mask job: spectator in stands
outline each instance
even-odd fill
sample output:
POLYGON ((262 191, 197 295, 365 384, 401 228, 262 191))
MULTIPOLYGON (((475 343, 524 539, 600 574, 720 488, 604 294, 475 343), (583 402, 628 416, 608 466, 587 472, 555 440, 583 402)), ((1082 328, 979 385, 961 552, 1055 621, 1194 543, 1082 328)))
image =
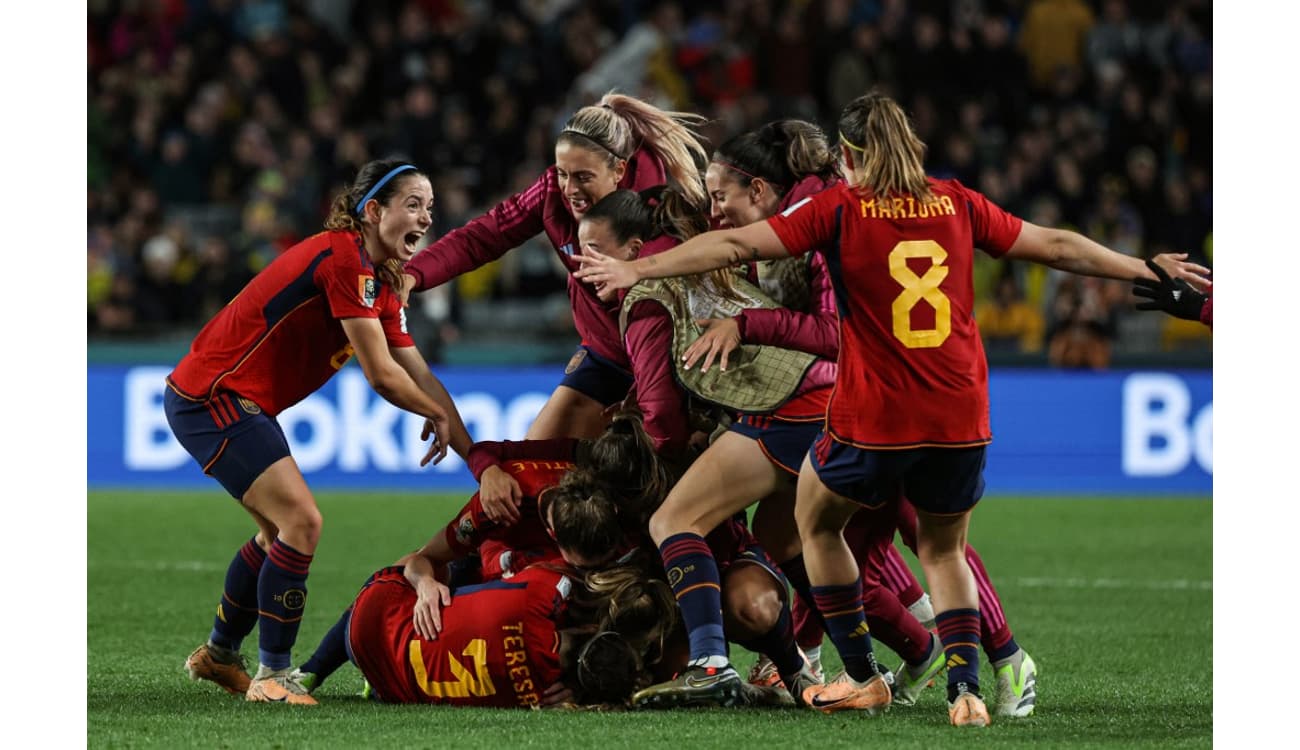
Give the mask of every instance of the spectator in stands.
POLYGON ((985 350, 991 352, 1033 353, 1042 350, 1045 321, 1040 310, 1026 301, 1013 266, 1003 266, 1003 271, 997 282, 993 299, 977 304, 975 314, 979 329, 984 338, 985 350))

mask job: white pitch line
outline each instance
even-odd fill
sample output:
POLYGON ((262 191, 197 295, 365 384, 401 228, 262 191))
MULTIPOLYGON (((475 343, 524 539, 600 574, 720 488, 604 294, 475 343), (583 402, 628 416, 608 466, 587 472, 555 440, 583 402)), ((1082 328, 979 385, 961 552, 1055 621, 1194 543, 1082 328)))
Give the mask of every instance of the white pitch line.
MULTIPOLYGON (((1105 589, 1179 590, 1188 590, 1207 591, 1212 590, 1212 581, 1183 579, 1157 580, 1066 578, 1031 577, 1013 579, 1016 585, 1033 588, 1082 588, 1105 589)), ((998 581, 994 581, 995 587, 998 581)))

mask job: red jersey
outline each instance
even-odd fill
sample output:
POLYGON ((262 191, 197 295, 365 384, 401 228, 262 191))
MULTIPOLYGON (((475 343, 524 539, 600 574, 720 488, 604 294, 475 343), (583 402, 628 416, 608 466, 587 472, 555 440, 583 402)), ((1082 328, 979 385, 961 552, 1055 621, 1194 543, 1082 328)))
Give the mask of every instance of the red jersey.
POLYGON ((519 507, 520 519, 510 525, 501 525, 486 516, 478 492, 444 529, 444 537, 450 548, 462 556, 476 551, 480 554, 483 580, 499 579, 534 563, 550 561, 562 562, 560 551, 548 533, 539 515, 538 498, 545 489, 558 485, 564 474, 575 466, 571 460, 527 460, 514 459, 503 461, 499 466, 519 482, 523 498, 519 507))
POLYGON ((449 604, 441 610, 443 628, 435 641, 426 640, 415 632, 412 613, 418 595, 397 567, 382 571, 356 596, 349 629, 349 644, 358 667, 383 702, 438 704, 491 707, 533 707, 539 703, 542 692, 561 677, 558 624, 566 608, 571 582, 566 576, 546 568, 531 567, 509 581, 498 581, 456 589, 449 604))
POLYGON ((836 384, 827 415, 827 429, 836 439, 864 448, 902 449, 925 446, 961 447, 987 444, 991 439, 985 354, 973 314, 973 251, 976 246, 996 258, 1006 252, 1018 237, 1023 222, 955 180, 929 180, 934 199, 924 203, 913 198, 865 198, 847 185, 835 185, 767 220, 788 251, 795 255, 819 248, 826 255, 839 309, 841 347, 836 384))
POLYGON ((406 329, 404 311, 392 289, 381 284, 356 232, 321 232, 290 247, 263 270, 197 334, 190 349, 167 379, 175 391, 190 400, 207 401, 219 391, 230 391, 256 404, 272 417, 316 391, 354 355, 340 320, 346 318, 379 318, 390 347, 415 346, 406 329))
MULTIPOLYGON (((569 272, 568 289, 576 329, 583 343, 598 355, 625 369, 630 368, 618 327, 618 303, 601 302, 592 284, 578 280, 572 275, 581 265, 573 256, 580 251, 577 235, 578 225, 559 186, 556 168, 553 164, 525 191, 512 196, 464 226, 449 232, 419 252, 407 263, 405 271, 416 278, 415 291, 422 291, 442 284, 462 274, 495 260, 540 232, 545 232, 561 262, 569 272)), ((639 191, 668 181, 664 167, 654 154, 642 148, 627 161, 627 170, 617 187, 639 191)))

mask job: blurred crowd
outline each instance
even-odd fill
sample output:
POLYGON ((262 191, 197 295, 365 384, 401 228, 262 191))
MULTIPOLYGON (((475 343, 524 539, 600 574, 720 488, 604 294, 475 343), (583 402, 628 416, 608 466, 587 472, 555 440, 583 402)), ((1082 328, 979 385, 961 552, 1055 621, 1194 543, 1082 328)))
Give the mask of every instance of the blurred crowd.
MULTIPOLYGON (((1175 250, 1212 265, 1212 28, 1210 0, 1151 2, 1117 0, 696 0, 90 0, 88 7, 88 330, 92 339, 192 333, 280 251, 319 229, 331 197, 369 159, 399 153, 432 171, 437 206, 432 240, 530 183, 552 161, 554 137, 570 112, 613 89, 712 118, 703 133, 712 143, 780 116, 818 122, 832 133, 841 105, 875 87, 902 101, 929 150, 926 165, 935 176, 960 178, 1009 210, 1041 225, 1073 227, 1117 250, 1142 257, 1175 250)), ((1208 332, 1167 317, 1134 312, 1126 284, 1076 279, 986 259, 977 269, 977 315, 991 355, 1040 356, 1061 367, 1105 368, 1115 352, 1209 351, 1208 332)), ((571 336, 562 269, 542 239, 412 302, 423 351, 438 360, 443 344, 469 338, 571 336)))

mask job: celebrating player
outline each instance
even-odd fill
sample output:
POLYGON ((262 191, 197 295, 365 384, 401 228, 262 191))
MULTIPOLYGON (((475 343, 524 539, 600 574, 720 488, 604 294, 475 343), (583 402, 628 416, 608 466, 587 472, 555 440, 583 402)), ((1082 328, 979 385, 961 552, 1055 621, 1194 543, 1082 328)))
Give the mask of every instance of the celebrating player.
POLYGON ((426 417, 422 438, 434 439, 421 464, 440 461, 450 445, 463 458, 472 442, 447 391, 430 370, 405 329, 405 317, 393 286, 400 282, 401 263, 413 257, 416 244, 431 225, 432 191, 428 178, 411 163, 387 160, 366 163, 349 189, 336 198, 322 232, 294 245, 273 261, 198 333, 189 351, 167 378, 164 402, 167 419, 178 441, 253 517, 260 531, 231 560, 210 638, 187 658, 185 667, 192 679, 207 679, 251 701, 315 704, 305 688, 290 678, 290 657, 306 603, 306 579, 321 531, 321 515, 288 446, 276 415, 316 391, 354 355, 373 390, 397 407, 426 417), (239 654, 240 644, 256 624, 259 628, 259 670, 250 681, 239 654))
MULTIPOLYGON (((705 194, 698 167, 705 161, 705 150, 688 127, 703 120, 697 115, 664 111, 628 95, 606 94, 597 105, 583 107, 571 117, 557 138, 554 162, 529 189, 510 197, 464 227, 448 233, 420 252, 406 266, 408 287, 418 291, 429 289, 494 260, 544 230, 560 260, 571 273, 578 269, 577 222, 598 201, 618 188, 638 190, 667 181, 701 204, 705 194)), ((617 307, 600 301, 593 286, 570 276, 568 286, 574 322, 582 341, 562 380, 527 432, 526 438, 593 437, 604 427, 606 408, 625 398, 632 381, 617 322, 617 307)))
MULTIPOLYGON (((847 104, 840 116, 839 135, 848 184, 833 186, 760 223, 700 235, 665 253, 628 262, 593 254, 581 258, 580 279, 624 289, 641 279, 697 273, 747 260, 783 258, 823 247, 839 304, 840 340, 839 369, 823 432, 804 460, 799 478, 796 517, 815 600, 847 671, 845 680, 807 689, 803 697, 813 707, 828 713, 843 710, 884 711, 890 706, 891 693, 877 666, 862 608, 860 573, 842 535, 845 525, 862 504, 873 505, 905 495, 918 510, 918 555, 931 589, 938 630, 947 654, 949 719, 956 726, 985 726, 990 720, 979 690, 979 622, 976 586, 963 552, 970 513, 982 494, 985 453, 990 437, 986 362, 973 316, 972 253, 977 246, 993 256, 1029 260, 1074 273, 1120 279, 1152 276, 1141 261, 1110 250, 1077 233, 1037 226, 1012 215, 956 181, 927 178, 922 167, 924 147, 901 108, 890 98, 873 92, 847 104)), ((1194 278, 1208 270, 1168 254, 1161 263, 1176 277, 1194 278)))
POLYGON ((443 627, 435 636, 416 621, 418 593, 400 568, 386 568, 373 575, 354 601, 347 630, 347 651, 370 685, 374 698, 382 702, 504 707, 539 707, 547 686, 562 682, 577 686, 578 700, 591 703, 621 703, 632 690, 644 658, 614 630, 595 632, 594 623, 568 623, 568 599, 576 581, 550 566, 533 565, 508 580, 460 588, 443 613, 443 627))

